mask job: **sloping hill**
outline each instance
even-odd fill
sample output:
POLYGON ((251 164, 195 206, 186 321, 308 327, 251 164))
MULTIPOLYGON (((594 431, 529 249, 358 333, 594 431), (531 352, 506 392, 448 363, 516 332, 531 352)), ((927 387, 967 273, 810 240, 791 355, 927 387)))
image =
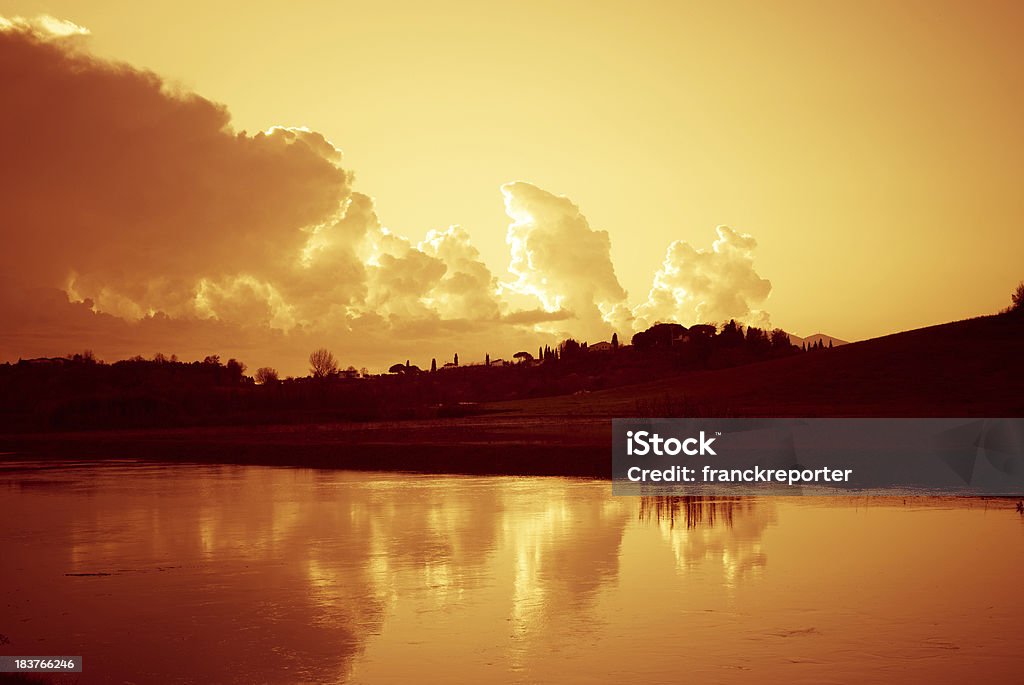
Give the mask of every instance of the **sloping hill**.
POLYGON ((804 342, 809 347, 820 341, 826 348, 831 344, 837 346, 849 344, 847 341, 822 333, 815 333, 805 337, 801 337, 790 333, 789 337, 791 343, 800 347, 804 342))
POLYGON ((771 417, 860 416, 1024 416, 1024 316, 995 315, 930 327, 740 367, 689 373, 659 381, 580 395, 490 405, 496 411, 536 415, 645 416, 759 416, 771 417))

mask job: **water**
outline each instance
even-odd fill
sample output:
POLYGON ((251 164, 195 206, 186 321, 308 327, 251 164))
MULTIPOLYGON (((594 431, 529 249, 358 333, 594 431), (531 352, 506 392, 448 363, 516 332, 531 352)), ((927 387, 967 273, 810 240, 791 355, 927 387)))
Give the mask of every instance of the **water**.
POLYGON ((725 683, 1018 682, 1024 633, 1024 521, 1007 501, 755 499, 710 502, 610 497, 610 484, 559 479, 410 476, 259 467, 166 465, 124 462, 99 464, 0 463, 0 654, 84 655, 85 671, 79 682, 317 683, 718 682, 725 683))

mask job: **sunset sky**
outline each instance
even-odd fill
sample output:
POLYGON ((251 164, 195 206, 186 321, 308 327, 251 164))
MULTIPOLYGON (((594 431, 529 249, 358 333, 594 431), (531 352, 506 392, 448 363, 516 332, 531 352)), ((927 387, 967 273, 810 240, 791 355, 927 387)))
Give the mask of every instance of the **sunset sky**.
POLYGON ((668 319, 688 324, 734 318, 807 335, 819 331, 851 340, 998 311, 1024 273, 1024 51, 1024 4, 1009 2, 352 2, 237 3, 16 0, 0 4, 0 118, 4 139, 0 168, 0 318, 0 361, 93 348, 103 358, 162 352, 188 358, 216 353, 301 374, 312 346, 330 346, 344 365, 382 367, 395 361, 504 356, 570 335, 595 341, 668 319))

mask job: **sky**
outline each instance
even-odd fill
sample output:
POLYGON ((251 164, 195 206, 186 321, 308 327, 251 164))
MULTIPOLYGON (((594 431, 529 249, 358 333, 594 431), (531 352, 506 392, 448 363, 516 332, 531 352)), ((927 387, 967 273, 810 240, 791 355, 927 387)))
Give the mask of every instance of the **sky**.
POLYGON ((8 54, 0 85, 9 96, 2 118, 8 152, 2 160, 5 254, 0 260, 1 358, 12 359, 92 347, 102 356, 221 353, 300 374, 310 345, 330 345, 346 365, 380 367, 410 357, 501 357, 570 335, 595 341, 669 319, 688 324, 731 318, 805 335, 821 331, 851 341, 999 310, 1024 274, 1024 194, 1019 192, 1024 155, 1024 54, 1015 46, 1024 24, 1020 3, 838 2, 447 2, 139 3, 16 1, 0 2, 8 54))

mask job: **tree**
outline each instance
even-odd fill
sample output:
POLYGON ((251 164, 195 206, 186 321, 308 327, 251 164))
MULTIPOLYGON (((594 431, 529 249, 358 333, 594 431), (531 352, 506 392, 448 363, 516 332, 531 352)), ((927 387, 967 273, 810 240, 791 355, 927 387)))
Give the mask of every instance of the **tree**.
POLYGON ((69 354, 67 358, 77 363, 88 364, 96 364, 97 362, 96 358, 92 350, 87 349, 80 353, 69 354))
POLYGON ((672 348, 675 342, 684 339, 688 329, 678 323, 657 323, 646 330, 636 333, 632 338, 633 347, 640 351, 657 348, 666 349, 672 348))
POLYGON ((309 357, 310 371, 312 377, 316 379, 323 379, 337 374, 338 370, 338 364, 332 353, 325 348, 319 348, 311 353, 309 357))
POLYGON ((524 363, 533 360, 533 356, 528 352, 524 351, 521 351, 514 354, 512 358, 518 359, 524 363))
POLYGON ((746 342, 750 347, 758 348, 767 346, 769 339, 764 330, 758 327, 751 326, 747 328, 745 338, 746 342))
POLYGON ((789 334, 782 329, 776 328, 771 331, 770 337, 770 341, 772 348, 782 350, 788 350, 792 345, 789 334))
POLYGON ((490 365, 490 358, 489 353, 485 355, 485 365, 489 367, 490 365))
POLYGON ((226 367, 230 384, 237 384, 241 382, 246 366, 245 364, 232 358, 228 360, 226 367))
POLYGON ((459 366, 459 358, 457 353, 455 353, 454 358, 454 366, 459 366))
POLYGON ((731 347, 741 344, 744 340, 744 333, 743 326, 734 320, 731 320, 723 325, 718 337, 720 342, 723 347, 731 347))
POLYGON ((567 360, 581 353, 583 349, 582 345, 577 341, 575 339, 569 338, 560 343, 557 353, 557 358, 567 360))
POLYGON ((396 363, 389 368, 389 373, 398 374, 402 374, 406 372, 408 368, 408 364, 396 363))
POLYGON ((436 358, 432 358, 430 371, 433 373, 437 371, 437 365, 436 358))
POLYGON ((617 332, 613 332, 613 335, 611 340, 611 344, 613 349, 618 349, 619 345, 618 336, 617 337, 617 332))
POLYGON ((1011 305, 1008 311, 1013 312, 1020 313, 1024 312, 1024 281, 1021 281, 1018 285, 1014 293, 1011 294, 1011 305))
POLYGON ((257 384, 264 385, 275 385, 279 380, 278 372, 273 367, 259 367, 254 374, 254 379, 257 384))

